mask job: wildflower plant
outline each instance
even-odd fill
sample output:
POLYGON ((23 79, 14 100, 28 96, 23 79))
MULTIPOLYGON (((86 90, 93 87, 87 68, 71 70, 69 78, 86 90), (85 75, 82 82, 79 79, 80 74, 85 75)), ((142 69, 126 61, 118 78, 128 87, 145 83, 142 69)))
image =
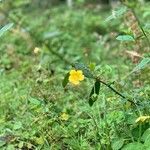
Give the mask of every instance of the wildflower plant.
POLYGON ((76 63, 72 65, 75 68, 71 70, 65 75, 64 79, 62 83, 63 87, 66 87, 67 83, 70 82, 75 85, 78 85, 80 81, 84 80, 85 77, 91 79, 95 80, 95 82, 91 90, 89 97, 89 105, 92 106, 97 99, 100 91, 100 87, 102 83, 104 85, 106 86, 111 90, 122 98, 134 105, 137 105, 135 104, 137 103, 132 100, 128 98, 127 98, 121 93, 115 89, 108 83, 104 82, 100 77, 98 77, 95 75, 93 73, 90 69, 90 68, 85 65, 81 63, 76 63))

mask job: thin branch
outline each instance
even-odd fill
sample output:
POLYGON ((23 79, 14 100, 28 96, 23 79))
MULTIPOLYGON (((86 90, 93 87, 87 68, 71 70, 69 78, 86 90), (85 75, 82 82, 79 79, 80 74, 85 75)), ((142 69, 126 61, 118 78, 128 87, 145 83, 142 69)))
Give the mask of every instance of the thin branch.
POLYGON ((137 106, 137 103, 127 98, 121 93, 115 89, 109 84, 107 84, 107 83, 103 81, 98 78, 95 78, 95 79, 106 86, 110 89, 116 94, 120 96, 121 98, 125 99, 132 104, 136 106, 137 106))

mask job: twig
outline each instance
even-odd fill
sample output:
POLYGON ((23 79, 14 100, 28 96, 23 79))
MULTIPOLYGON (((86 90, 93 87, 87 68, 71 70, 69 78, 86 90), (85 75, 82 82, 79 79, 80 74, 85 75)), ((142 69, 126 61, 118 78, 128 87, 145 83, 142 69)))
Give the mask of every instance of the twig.
POLYGON ((125 99, 129 102, 136 106, 137 106, 137 103, 127 98, 121 93, 115 89, 109 84, 108 84, 105 82, 96 77, 95 79, 106 86, 110 89, 116 94, 120 96, 121 98, 125 99))

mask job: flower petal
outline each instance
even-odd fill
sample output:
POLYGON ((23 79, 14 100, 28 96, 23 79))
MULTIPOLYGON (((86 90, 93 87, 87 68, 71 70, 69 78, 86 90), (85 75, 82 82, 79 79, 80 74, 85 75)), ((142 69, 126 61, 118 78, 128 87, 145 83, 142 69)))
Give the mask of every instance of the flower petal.
POLYGON ((76 70, 71 70, 70 73, 70 75, 76 74, 76 70))
POLYGON ((84 80, 84 76, 82 70, 76 70, 78 71, 74 70, 72 70, 70 71, 69 82, 71 82, 71 83, 76 85, 80 83, 78 82, 84 80))

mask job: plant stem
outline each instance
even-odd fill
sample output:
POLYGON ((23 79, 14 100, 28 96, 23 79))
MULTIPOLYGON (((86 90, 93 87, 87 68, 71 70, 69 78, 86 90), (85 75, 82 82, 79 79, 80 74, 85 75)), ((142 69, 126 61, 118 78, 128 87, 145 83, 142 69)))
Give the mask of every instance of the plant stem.
POLYGON ((133 101, 127 98, 121 93, 115 89, 109 84, 108 84, 105 82, 96 77, 95 79, 106 86, 110 89, 115 93, 124 99, 125 99, 136 106, 136 103, 133 101))
POLYGON ((138 23, 141 30, 147 41, 148 46, 150 47, 150 43, 149 39, 144 30, 139 19, 136 14, 134 10, 132 8, 132 11, 138 23))

